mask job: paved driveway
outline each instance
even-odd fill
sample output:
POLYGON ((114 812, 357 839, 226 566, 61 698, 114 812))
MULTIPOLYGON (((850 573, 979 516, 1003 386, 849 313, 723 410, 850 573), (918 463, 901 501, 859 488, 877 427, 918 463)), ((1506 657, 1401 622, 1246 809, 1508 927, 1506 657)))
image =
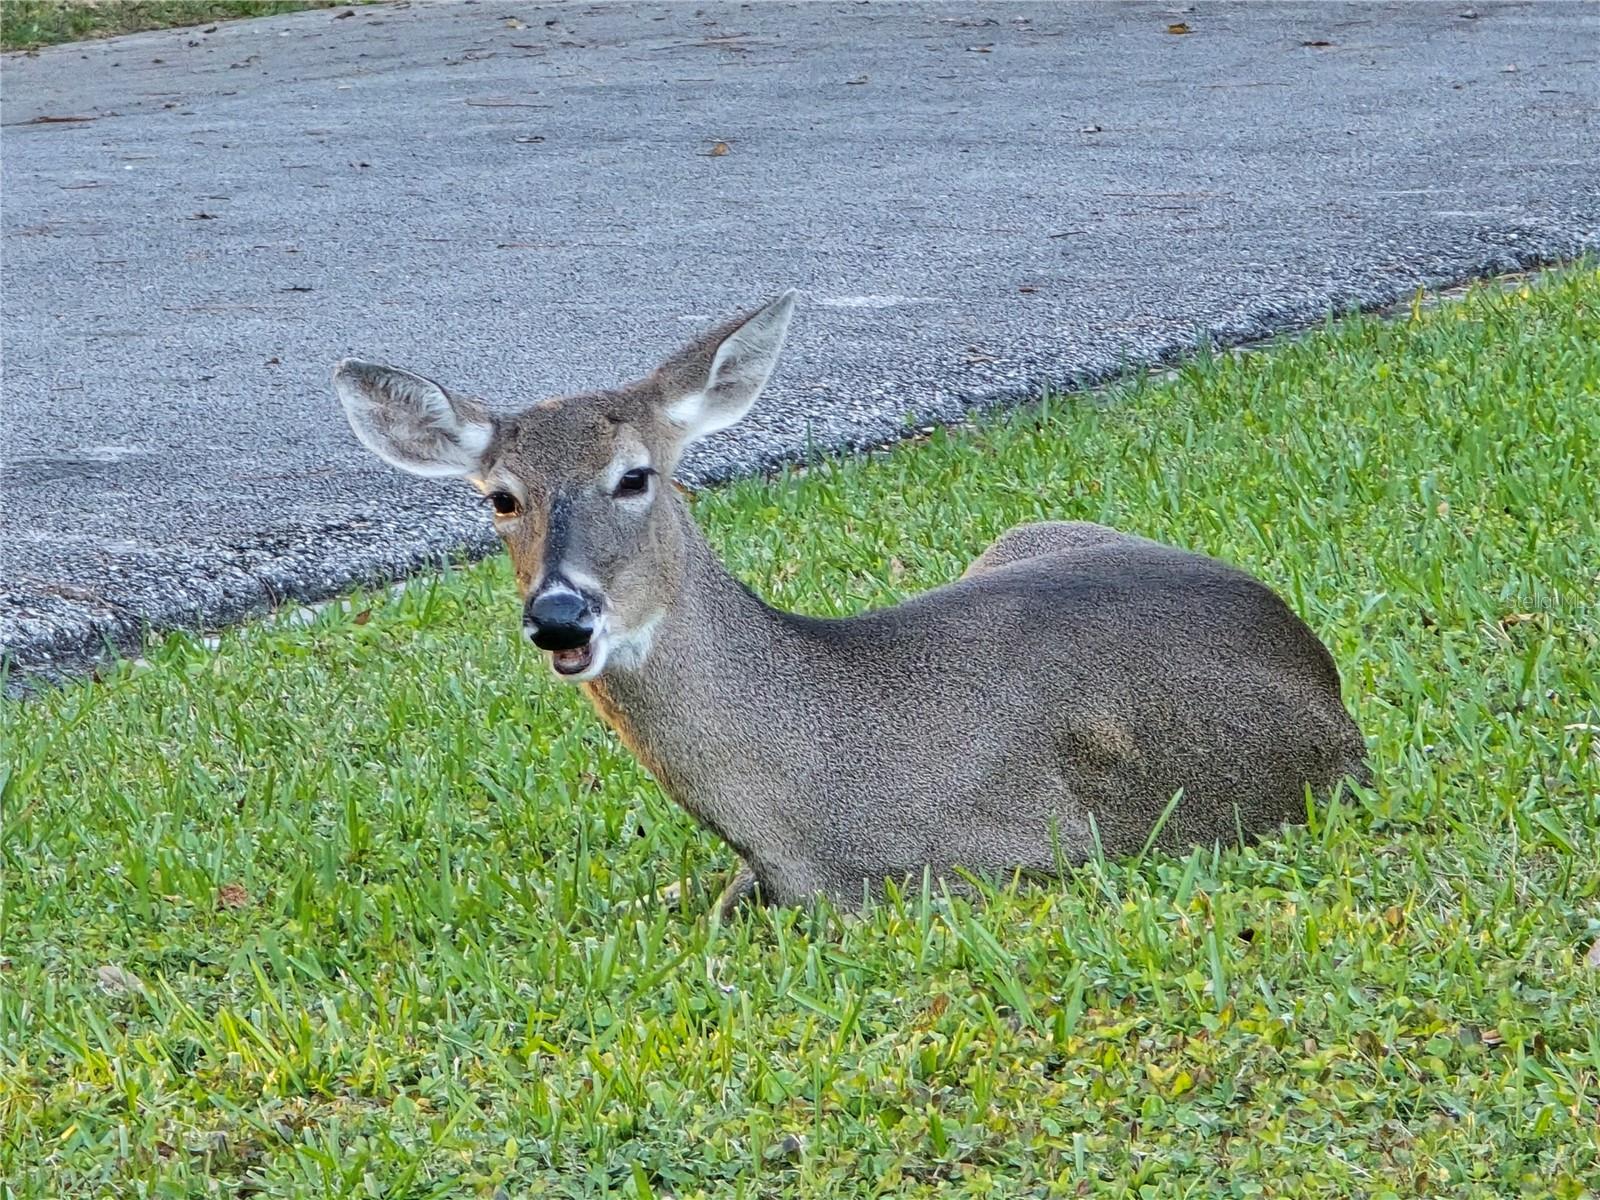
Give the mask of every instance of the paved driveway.
POLYGON ((1460 3, 1389 7, 788 4, 556 7, 495 3, 325 11, 57 49, 4 61, 4 488, 0 532, 0 633, 24 667, 63 667, 148 625, 227 622, 283 596, 313 598, 488 543, 487 517, 459 486, 406 479, 364 453, 346 429, 326 383, 329 364, 348 352, 395 361, 507 404, 639 373, 704 320, 793 284, 808 291, 784 365, 754 419, 689 464, 700 480, 784 458, 805 446, 875 442, 903 428, 907 413, 938 419, 1181 352, 1203 334, 1232 341, 1308 324, 1338 306, 1388 303, 1417 286, 1573 255, 1600 240, 1596 134, 1600 28, 1593 5, 1460 3))

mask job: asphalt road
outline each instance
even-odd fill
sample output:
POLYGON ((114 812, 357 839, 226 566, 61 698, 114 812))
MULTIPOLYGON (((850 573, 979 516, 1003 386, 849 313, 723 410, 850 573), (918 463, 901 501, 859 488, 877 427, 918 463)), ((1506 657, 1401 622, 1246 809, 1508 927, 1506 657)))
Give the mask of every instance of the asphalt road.
POLYGON ((409 480, 358 446, 329 393, 328 367, 345 353, 394 361, 507 405, 634 375, 707 319, 794 285, 805 290, 784 365, 752 420, 689 464, 702 482, 819 446, 875 443, 904 429, 907 413, 938 420, 1184 352, 1202 335, 1233 342, 1315 322, 1333 308, 1388 304, 1416 287, 1568 257, 1600 244, 1597 150, 1600 13, 1593 5, 1455 3, 1378 7, 782 4, 564 7, 500 3, 324 11, 68 47, 4 59, 4 485, 0 532, 0 635, 22 669, 65 669, 148 626, 219 625, 285 597, 311 599, 489 544, 487 515, 461 486, 409 480))

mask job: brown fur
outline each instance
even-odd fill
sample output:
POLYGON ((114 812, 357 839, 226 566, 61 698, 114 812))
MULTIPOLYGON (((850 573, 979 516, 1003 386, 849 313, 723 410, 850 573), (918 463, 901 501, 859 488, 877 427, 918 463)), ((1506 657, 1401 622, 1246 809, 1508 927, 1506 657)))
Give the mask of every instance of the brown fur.
POLYGON ((603 681, 581 684, 584 694, 606 725, 612 729, 628 750, 650 774, 660 779, 664 773, 662 767, 652 758, 650 744, 634 733, 628 721, 626 712, 613 701, 603 681))

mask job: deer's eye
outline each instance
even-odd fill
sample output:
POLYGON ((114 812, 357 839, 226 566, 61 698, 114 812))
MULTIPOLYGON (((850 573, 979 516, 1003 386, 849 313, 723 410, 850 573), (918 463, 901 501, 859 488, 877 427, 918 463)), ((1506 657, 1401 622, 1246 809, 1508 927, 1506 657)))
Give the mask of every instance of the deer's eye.
POLYGON ((520 504, 514 495, 505 491, 496 491, 489 494, 487 498, 496 515, 503 516, 513 516, 520 512, 521 508, 520 504))
POLYGON ((614 495, 621 498, 641 496, 648 491, 650 479, 654 472, 651 468, 637 468, 624 473, 617 484, 614 495))

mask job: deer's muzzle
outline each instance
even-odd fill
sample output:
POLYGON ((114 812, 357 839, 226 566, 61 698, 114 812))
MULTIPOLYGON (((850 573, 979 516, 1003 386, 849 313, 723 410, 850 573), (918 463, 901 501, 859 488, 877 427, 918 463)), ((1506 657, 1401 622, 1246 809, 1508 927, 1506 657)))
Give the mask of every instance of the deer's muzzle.
POLYGON ((528 601, 524 613, 524 628, 531 641, 540 649, 553 652, 577 650, 588 645, 595 631, 597 614, 585 597, 567 588, 553 587, 543 591, 528 601))

